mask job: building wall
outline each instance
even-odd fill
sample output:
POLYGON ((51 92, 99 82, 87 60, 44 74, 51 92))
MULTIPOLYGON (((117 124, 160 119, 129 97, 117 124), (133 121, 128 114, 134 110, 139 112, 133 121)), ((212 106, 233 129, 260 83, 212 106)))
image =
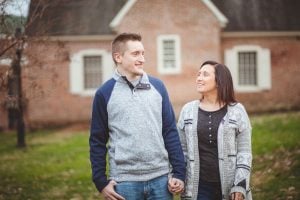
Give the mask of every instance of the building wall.
POLYGON ((188 101, 197 98, 195 82, 198 69, 203 61, 208 60, 221 60, 220 33, 220 26, 217 19, 204 3, 198 0, 190 0, 188 4, 183 0, 170 1, 152 0, 142 0, 136 2, 134 5, 123 19, 120 25, 115 28, 118 33, 125 32, 135 32, 140 33, 143 37, 143 42, 145 49, 145 71, 150 74, 158 77, 163 80, 168 90, 170 98, 174 107, 176 114, 178 114, 183 105, 188 101), (158 63, 157 54, 157 36, 166 34, 175 34, 180 36, 181 42, 181 62, 182 64, 181 73, 177 75, 162 75, 158 73, 157 67, 158 63))
MULTIPOLYGON (((177 116, 185 103, 198 98, 195 81, 199 67, 206 60, 213 60, 224 62, 224 51, 238 45, 252 44, 271 49, 272 90, 254 93, 238 93, 237 97, 246 107, 249 112, 258 112, 288 109, 300 108, 300 91, 299 82, 300 78, 299 67, 300 59, 298 55, 300 51, 300 40, 294 37, 269 37, 233 38, 221 37, 221 29, 217 19, 201 0, 190 0, 188 5, 185 0, 168 1, 154 0, 138 0, 115 29, 116 33, 129 32, 136 32, 142 35, 145 48, 145 55, 146 59, 145 68, 146 72, 163 80, 167 88, 177 116), (157 37, 166 34, 175 34, 181 37, 181 73, 176 75, 163 75, 158 73, 157 44, 157 37)), ((26 124, 34 127, 39 126, 64 124, 78 122, 88 122, 90 118, 93 96, 85 96, 70 93, 70 57, 81 50, 99 48, 110 52, 110 40, 100 41, 91 41, 47 42, 31 44, 26 50, 26 54, 29 61, 28 65, 23 69, 24 96, 28 99, 25 118, 26 124)), ((0 108, 1 127, 7 117, 0 108)))
POLYGON ((88 122, 90 118, 93 96, 85 96, 77 94, 72 94, 70 91, 70 59, 72 55, 82 50, 97 48, 104 49, 108 51, 110 50, 110 41, 105 41, 101 42, 97 41, 91 41, 87 42, 49 42, 46 44, 40 44, 29 46, 30 51, 26 54, 31 57, 29 65, 24 71, 23 80, 24 78, 25 96, 29 101, 27 107, 28 115, 26 120, 30 126, 36 127, 42 125, 55 125, 79 122, 88 122))
POLYGON ((257 45, 271 50, 271 72, 272 86, 270 90, 260 92, 244 93, 238 93, 237 96, 238 100, 245 104, 248 111, 257 113, 260 112, 284 110, 299 109, 300 107, 300 87, 299 83, 300 77, 300 59, 299 55, 300 49, 300 41, 298 37, 253 37, 249 38, 222 38, 222 52, 237 45, 257 45))
POLYGON ((0 64, 0 131, 5 128, 7 127, 8 122, 8 118, 6 110, 6 104, 5 106, 7 92, 6 87, 7 82, 7 78, 6 74, 8 73, 8 66, 0 64))

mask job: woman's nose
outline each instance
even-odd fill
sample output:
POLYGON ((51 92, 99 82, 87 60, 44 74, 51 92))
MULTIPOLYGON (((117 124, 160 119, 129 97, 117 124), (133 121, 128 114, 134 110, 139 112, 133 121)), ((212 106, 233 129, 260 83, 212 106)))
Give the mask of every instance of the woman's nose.
POLYGON ((203 77, 200 75, 198 75, 196 80, 199 81, 203 80, 203 77))

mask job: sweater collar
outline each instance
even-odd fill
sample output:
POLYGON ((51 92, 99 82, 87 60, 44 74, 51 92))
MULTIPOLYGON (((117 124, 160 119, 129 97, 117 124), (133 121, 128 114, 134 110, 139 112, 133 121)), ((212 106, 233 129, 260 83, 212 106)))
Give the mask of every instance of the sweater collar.
MULTIPOLYGON (((136 84, 140 82, 141 83, 149 84, 150 83, 149 80, 148 75, 144 72, 140 79, 133 81, 132 80, 132 84, 136 83, 136 84)), ((118 71, 116 68, 113 74, 113 77, 116 81, 126 83, 126 82, 123 77, 118 71)))
POLYGON ((142 76, 137 80, 133 81, 129 81, 126 77, 127 76, 122 76, 118 71, 116 68, 113 75, 113 77, 117 82, 121 82, 122 83, 128 84, 131 89, 135 88, 140 89, 149 89, 151 88, 149 79, 148 75, 144 72, 142 76))

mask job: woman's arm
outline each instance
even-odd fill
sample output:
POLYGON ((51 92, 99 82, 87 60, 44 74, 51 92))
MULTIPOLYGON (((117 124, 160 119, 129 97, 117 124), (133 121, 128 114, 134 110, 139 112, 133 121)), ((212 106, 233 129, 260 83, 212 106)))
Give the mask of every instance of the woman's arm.
POLYGON ((186 137, 184 129, 184 119, 183 114, 184 110, 182 108, 182 110, 179 117, 177 125, 177 127, 179 135, 182 148, 184 155, 185 164, 187 161, 187 144, 186 137))
POLYGON ((239 126, 236 134, 237 148, 237 157, 236 170, 234 182, 233 186, 231 190, 231 194, 237 192, 239 192, 243 194, 244 198, 246 198, 246 193, 249 189, 250 181, 250 175, 252 163, 252 157, 251 138, 251 134, 252 130, 249 118, 246 111, 242 105, 236 105, 240 107, 238 108, 239 112, 238 111, 240 121, 239 122, 239 126))

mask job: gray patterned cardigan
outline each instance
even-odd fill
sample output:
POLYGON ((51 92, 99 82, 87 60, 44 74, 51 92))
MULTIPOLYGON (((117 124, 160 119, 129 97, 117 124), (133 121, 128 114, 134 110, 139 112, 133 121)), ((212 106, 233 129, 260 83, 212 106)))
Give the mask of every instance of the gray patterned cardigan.
MULTIPOLYGON (((220 177, 223 199, 228 200, 231 192, 241 192, 247 200, 252 200, 252 197, 249 185, 250 179, 250 173, 252 161, 251 144, 251 125, 247 114, 242 104, 238 103, 237 104, 228 106, 227 113, 222 120, 218 129, 218 152, 220 177)), ((198 100, 187 103, 183 108, 177 124, 185 157, 187 172, 185 185, 186 185, 185 191, 180 198, 186 200, 196 200, 198 192, 199 174, 200 167, 198 145, 197 128, 199 101, 198 100)))

